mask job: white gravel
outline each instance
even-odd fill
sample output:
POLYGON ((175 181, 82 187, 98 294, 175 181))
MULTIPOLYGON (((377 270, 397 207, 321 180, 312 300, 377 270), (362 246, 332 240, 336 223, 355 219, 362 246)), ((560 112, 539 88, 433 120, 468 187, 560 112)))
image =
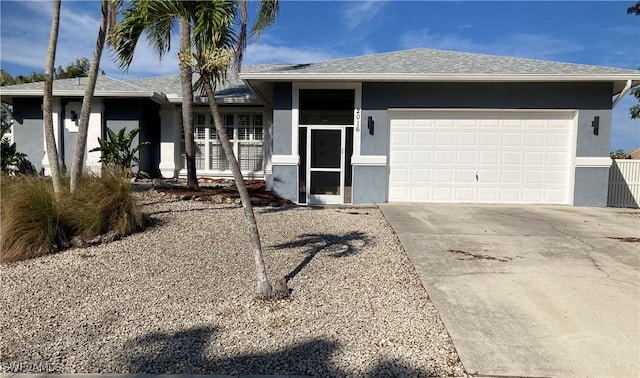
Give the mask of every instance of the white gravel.
POLYGON ((320 376, 464 376, 464 371, 449 336, 392 229, 377 208, 358 208, 256 207, 270 280, 290 274, 291 298, 275 301, 256 301, 253 263, 241 208, 236 205, 218 205, 194 201, 167 201, 146 193, 143 208, 157 223, 153 228, 118 241, 97 246, 74 249, 29 261, 0 266, 0 371, 8 372, 157 373, 277 374, 320 376))

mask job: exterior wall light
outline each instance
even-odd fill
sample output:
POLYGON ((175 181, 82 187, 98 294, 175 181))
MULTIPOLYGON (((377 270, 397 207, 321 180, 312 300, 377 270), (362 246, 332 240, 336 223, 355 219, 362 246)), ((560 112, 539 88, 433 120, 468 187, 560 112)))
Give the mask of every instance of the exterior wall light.
POLYGON ((71 121, 76 122, 77 122, 78 118, 78 117, 75 111, 72 111, 70 112, 71 116, 71 121))
POLYGON ((598 134, 599 136, 599 116, 595 116, 591 126, 593 129, 593 134, 597 136, 598 134))
POLYGON ((372 116, 368 116, 367 123, 368 123, 367 128, 368 126, 369 133, 370 135, 374 135, 374 121, 372 116))

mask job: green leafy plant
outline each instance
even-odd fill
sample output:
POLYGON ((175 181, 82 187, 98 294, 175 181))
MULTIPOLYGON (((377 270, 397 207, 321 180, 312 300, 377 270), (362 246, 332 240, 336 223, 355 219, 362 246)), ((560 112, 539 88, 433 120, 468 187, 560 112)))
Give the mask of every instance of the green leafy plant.
POLYGON ((615 151, 610 152, 610 155, 611 159, 630 159, 632 158, 631 155, 627 154, 624 150, 620 149, 615 151))
POLYGON ((149 142, 139 143, 136 147, 131 147, 140 129, 134 129, 126 134, 126 128, 122 128, 117 134, 107 127, 108 140, 98 138, 98 142, 100 146, 88 151, 91 152, 101 151, 102 155, 99 161, 105 164, 109 167, 124 173, 128 178, 131 174, 131 170, 140 163, 137 154, 143 146, 148 145, 149 142))

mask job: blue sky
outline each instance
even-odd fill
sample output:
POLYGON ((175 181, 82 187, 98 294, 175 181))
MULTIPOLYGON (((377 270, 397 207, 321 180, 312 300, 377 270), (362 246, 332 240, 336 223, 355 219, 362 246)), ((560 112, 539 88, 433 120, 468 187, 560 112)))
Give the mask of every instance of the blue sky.
MULTIPOLYGON (((549 1, 524 2, 508 1, 489 2, 477 1, 330 1, 326 2, 281 0, 279 17, 275 25, 249 44, 244 64, 259 63, 305 63, 419 47, 423 47, 636 69, 640 68, 640 16, 626 15, 626 9, 636 1, 571 1, 567 2, 549 1)), ((17 2, 1 0, 0 5, 0 67, 13 75, 43 71, 51 19, 51 1, 25 1, 17 2)), ((65 65, 82 56, 91 57, 97 33, 100 11, 98 1, 63 1, 56 65, 65 65)), ((122 79, 154 76, 177 73, 177 60, 174 52, 170 52, 160 63, 147 44, 141 44, 128 74, 119 71, 106 50, 100 66, 107 74, 122 79)), ((635 101, 628 95, 614 110, 611 150, 640 148, 640 121, 628 119, 628 109, 635 101)), ((179 45, 175 37, 173 47, 179 45)))

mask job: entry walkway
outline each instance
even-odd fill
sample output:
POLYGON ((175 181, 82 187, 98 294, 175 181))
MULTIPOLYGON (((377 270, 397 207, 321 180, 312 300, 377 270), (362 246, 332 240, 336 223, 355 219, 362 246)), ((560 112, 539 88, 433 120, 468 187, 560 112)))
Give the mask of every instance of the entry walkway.
POLYGON ((472 374, 506 376, 638 376, 640 349, 640 222, 640 212, 629 210, 584 208, 561 206, 522 206, 415 204, 383 204, 380 208, 398 235, 451 336, 467 372, 472 374))

